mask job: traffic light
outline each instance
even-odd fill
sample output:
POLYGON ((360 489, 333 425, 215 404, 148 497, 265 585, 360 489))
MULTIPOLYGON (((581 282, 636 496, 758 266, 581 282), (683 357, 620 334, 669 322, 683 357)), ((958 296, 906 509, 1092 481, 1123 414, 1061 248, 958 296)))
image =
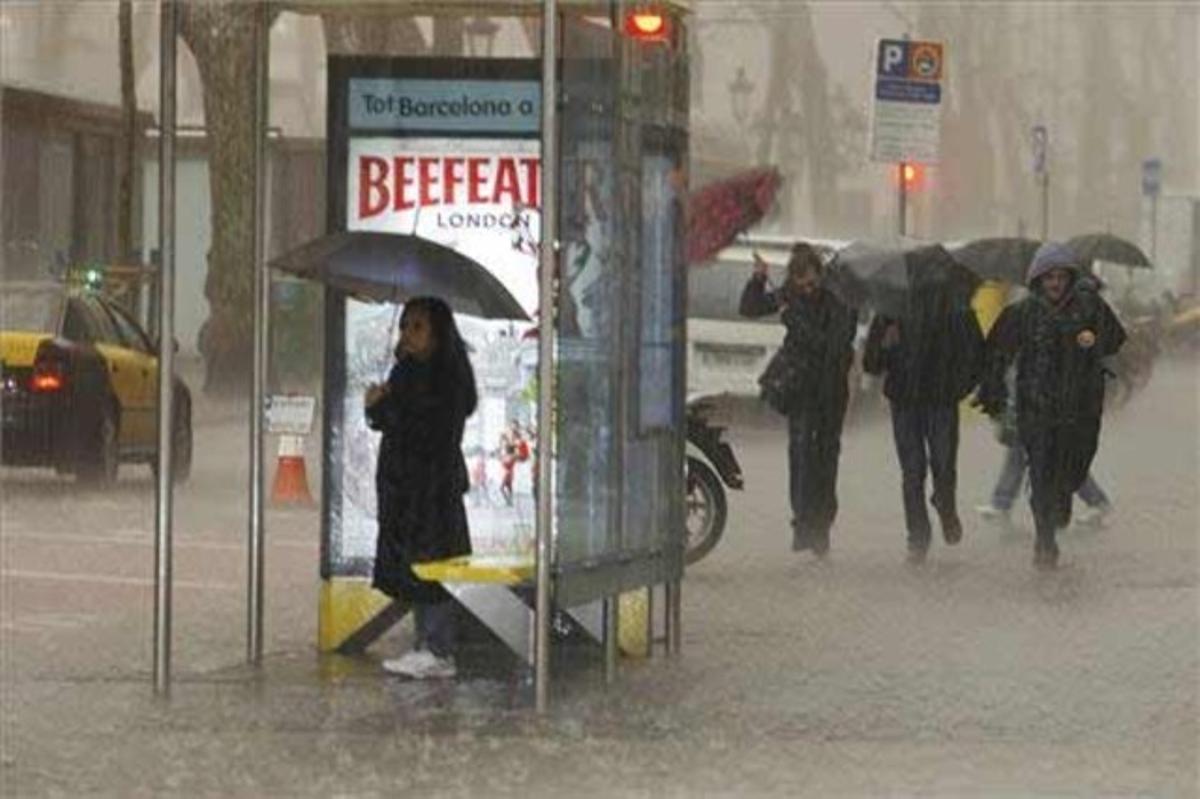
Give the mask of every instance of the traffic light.
POLYGON ((669 36, 670 30, 668 18, 661 10, 652 6, 642 6, 626 13, 624 24, 624 31, 627 36, 634 39, 647 42, 666 42, 669 36))
POLYGON ((924 165, 906 162, 899 165, 897 179, 903 186, 907 192, 912 192, 923 188, 925 181, 924 165))

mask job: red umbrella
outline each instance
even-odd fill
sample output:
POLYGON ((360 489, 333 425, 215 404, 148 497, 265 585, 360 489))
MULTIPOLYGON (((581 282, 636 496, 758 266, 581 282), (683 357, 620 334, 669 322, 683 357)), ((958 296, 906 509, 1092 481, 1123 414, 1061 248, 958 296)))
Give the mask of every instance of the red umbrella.
POLYGON ((687 260, 689 264, 701 263, 712 258, 722 249, 728 246, 740 234, 760 221, 771 208, 783 178, 777 169, 771 167, 753 169, 707 184, 689 195, 688 206, 687 260))

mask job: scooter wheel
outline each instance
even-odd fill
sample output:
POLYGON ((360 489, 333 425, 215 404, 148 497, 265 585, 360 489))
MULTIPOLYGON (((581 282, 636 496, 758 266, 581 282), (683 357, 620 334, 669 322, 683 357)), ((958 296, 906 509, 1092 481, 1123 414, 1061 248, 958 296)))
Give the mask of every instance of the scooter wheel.
POLYGON ((685 483, 685 563, 689 565, 695 563, 709 553, 718 543, 723 533, 727 518, 727 501, 724 487, 715 471, 701 460, 688 456, 686 460, 685 483))

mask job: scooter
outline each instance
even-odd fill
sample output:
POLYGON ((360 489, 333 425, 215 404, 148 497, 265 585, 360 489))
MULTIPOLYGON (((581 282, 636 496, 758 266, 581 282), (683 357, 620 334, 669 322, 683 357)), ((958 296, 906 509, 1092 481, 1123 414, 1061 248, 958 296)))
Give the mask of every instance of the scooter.
POLYGON ((724 532, 728 515, 726 489, 741 490, 745 486, 741 468, 730 446, 724 439, 724 428, 713 424, 710 418, 715 409, 715 398, 707 395, 688 399, 686 417, 685 510, 685 564, 690 565, 700 560, 715 548, 724 532))

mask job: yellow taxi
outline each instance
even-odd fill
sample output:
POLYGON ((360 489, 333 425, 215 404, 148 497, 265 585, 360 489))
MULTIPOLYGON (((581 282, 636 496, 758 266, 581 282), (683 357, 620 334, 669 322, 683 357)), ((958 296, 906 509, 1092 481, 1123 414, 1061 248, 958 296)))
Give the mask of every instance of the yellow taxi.
MULTIPOLYGON (((158 374, 156 347, 134 319, 120 306, 96 293, 53 283, 0 283, 0 413, 2 417, 0 461, 6 465, 52 467, 60 474, 71 474, 83 483, 106 484, 115 480, 121 462, 144 463, 156 467, 158 374)), ((184 382, 175 380, 175 417, 173 423, 174 471, 177 481, 187 480, 192 464, 191 395, 184 382)))

